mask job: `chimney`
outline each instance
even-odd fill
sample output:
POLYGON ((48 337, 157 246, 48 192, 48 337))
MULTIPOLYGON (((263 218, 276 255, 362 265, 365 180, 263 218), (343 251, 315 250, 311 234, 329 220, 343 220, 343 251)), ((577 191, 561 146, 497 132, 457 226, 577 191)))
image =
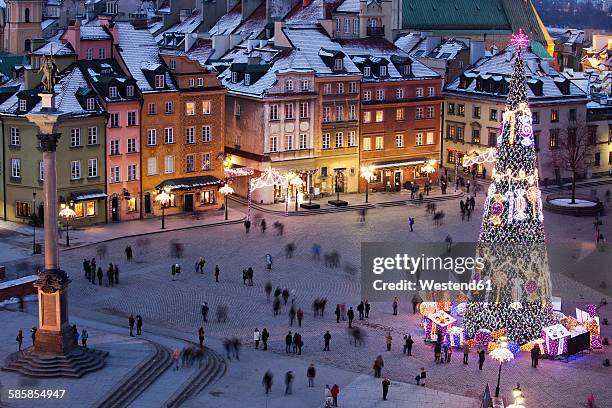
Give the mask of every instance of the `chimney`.
POLYGON ((235 47, 242 42, 242 36, 239 34, 230 34, 229 39, 229 49, 231 49, 235 47))
POLYGON ((485 45, 484 41, 471 41, 469 44, 469 50, 470 54, 469 65, 473 64, 485 55, 485 45))
POLYGON ((214 55, 211 57, 215 59, 219 58, 225 54, 230 48, 230 35, 214 35, 212 38, 212 47, 214 50, 214 55))
POLYGON ((425 39, 425 52, 424 56, 427 56, 435 47, 439 45, 441 41, 441 37, 435 36, 427 36, 425 39))
POLYGON ((260 41, 256 39, 249 39, 248 41, 247 39, 248 45, 247 47, 249 51, 250 51, 257 47, 258 46, 260 41))
POLYGON ((61 38, 65 42, 67 42, 71 44, 77 54, 80 55, 80 20, 73 20, 66 28, 61 38))
POLYGON ((187 54, 192 47, 195 43, 197 41, 198 37, 197 33, 185 33, 185 42, 184 40, 185 47, 185 51, 187 54))

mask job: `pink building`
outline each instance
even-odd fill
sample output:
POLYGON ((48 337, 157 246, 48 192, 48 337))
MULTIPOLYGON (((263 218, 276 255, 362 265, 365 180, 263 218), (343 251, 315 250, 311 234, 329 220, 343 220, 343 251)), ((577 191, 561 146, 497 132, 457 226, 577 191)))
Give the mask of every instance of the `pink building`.
POLYGON ((70 43, 74 49, 77 56, 78 60, 84 60, 105 59, 112 58, 112 53, 113 37, 112 32, 115 26, 105 18, 100 17, 99 25, 90 25, 82 26, 79 20, 73 21, 65 30, 61 37, 61 41, 70 43))

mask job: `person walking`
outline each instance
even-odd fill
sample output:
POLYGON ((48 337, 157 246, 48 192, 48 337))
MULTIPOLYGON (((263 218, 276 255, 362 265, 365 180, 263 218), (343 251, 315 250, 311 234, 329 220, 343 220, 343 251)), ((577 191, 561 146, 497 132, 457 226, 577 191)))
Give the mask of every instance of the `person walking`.
POLYGON ((468 365, 468 360, 470 348, 470 347, 466 340, 463 345, 462 347, 463 353, 463 364, 468 365))
POLYGON ((126 258, 128 262, 131 262, 133 257, 133 253, 132 249, 130 245, 127 245, 125 249, 126 258))
POLYGON ((198 330, 198 335, 200 349, 204 347, 205 333, 204 328, 201 326, 198 330))
POLYGON ((267 370, 263 378, 262 383, 265 387, 265 392, 267 396, 271 391, 273 380, 273 375, 270 370, 267 370))
POLYGON ((340 309, 340 305, 338 303, 337 305, 334 314, 335 314, 337 323, 341 322, 340 321, 341 313, 340 309))
POLYGON ((20 329, 16 337, 16 340, 18 344, 18 351, 21 352, 23 340, 23 333, 21 329, 20 329))
POLYGON ((451 361, 451 359, 453 351, 452 346, 451 348, 449 345, 446 359, 446 363, 450 363, 451 361))
POLYGON ((246 221, 245 219, 244 225, 246 233, 247 234, 249 233, 251 225, 251 222, 248 218, 246 221))
MULTIPOLYGON (((426 371, 424 367, 421 367, 420 378, 420 385, 424 387, 426 381, 427 375, 426 371)), ((419 385, 419 383, 416 384, 419 385)))
POLYGON ((295 376, 292 371, 287 371, 285 375, 285 395, 289 395, 292 394, 292 386, 295 376))
POLYGON ((483 348, 482 350, 480 350, 478 354, 479 354, 479 370, 482 370, 483 365, 485 361, 485 352, 483 348))
POLYGON ((137 335, 141 335, 142 334, 142 330, 143 320, 141 316, 139 315, 136 316, 137 335))
POLYGON ((412 299, 413 310, 413 314, 416 314, 417 308, 420 302, 422 301, 418 293, 414 295, 412 299))
POLYGON ((290 326, 293 326, 293 323, 295 319, 296 313, 296 311, 293 305, 292 305, 288 313, 290 326))
POLYGON ((128 319, 130 334, 130 336, 134 337, 133 330, 135 322, 133 315, 130 315, 128 319))
POLYGON ((358 304, 357 308, 359 321, 360 320, 364 320, 364 316, 365 306, 363 301, 362 301, 358 304))
POLYGON ((179 363, 181 356, 181 350, 177 347, 174 351, 172 355, 172 358, 174 362, 174 370, 178 371, 179 369, 179 363))
POLYGON ((410 232, 413 232, 414 222, 415 224, 415 219, 413 217, 409 217, 409 222, 410 232))
POLYGON ((471 182, 471 181, 468 179, 466 183, 466 190, 469 195, 470 190, 471 182))
POLYGON ((441 345, 439 341, 438 340, 435 344, 434 349, 435 362, 436 364, 440 363, 441 351, 441 345))
POLYGON ((323 351, 330 351, 330 342, 332 337, 328 330, 324 335, 323 337, 324 339, 324 347, 323 351))
POLYGON ((447 343, 445 341, 443 345, 442 343, 442 351, 443 357, 441 358, 441 362, 446 362, 448 359, 448 353, 449 347, 447 343))
POLYGON ((83 329, 81 335, 81 340, 82 346, 83 348, 87 348, 88 333, 86 329, 83 329))
POLYGON ((286 350, 286 354, 290 354, 291 350, 291 345, 293 341, 293 336, 291 332, 292 331, 289 331, 285 338, 286 350))
POLYGON ((266 328, 264 328, 261 334, 261 338, 263 345, 263 349, 265 352, 268 348, 268 344, 267 343, 270 335, 266 328))
POLYGON ((396 316, 397 316, 398 313, 397 313, 399 301, 398 297, 394 297, 393 304, 392 303, 393 309, 393 315, 396 316))
POLYGON ((214 274, 216 284, 217 283, 219 283, 219 279, 220 271, 219 265, 217 265, 216 264, 214 274))
POLYGON ((388 391, 389 391, 389 387, 391 383, 389 379, 385 377, 383 381, 382 382, 382 388, 383 400, 387 401, 388 391))
POLYGON ((366 319, 369 318, 369 314, 370 312, 371 306, 367 299, 365 301, 365 317, 366 319))
POLYGON ((201 306, 201 312, 203 319, 204 322, 207 322, 207 316, 209 311, 209 307, 206 301, 201 306))
POLYGON ((308 368, 307 370, 308 386, 309 387, 314 387, 314 380, 316 375, 316 371, 315 367, 313 363, 311 363, 308 368))
POLYGON ((387 331, 385 335, 385 340, 387 351, 391 351, 392 341, 391 331, 387 331))
POLYGON ((102 286, 102 280, 104 275, 103 271, 101 267, 98 267, 97 271, 98 283, 99 286, 102 286))
POLYGON ((374 376, 375 378, 379 378, 381 377, 382 369, 384 366, 384 361, 381 355, 379 355, 375 360, 373 366, 374 372, 374 376))
POLYGON ((414 341, 411 337, 409 334, 405 340, 405 344, 404 349, 405 347, 405 352, 407 355, 408 356, 412 356, 412 349, 414 342, 414 341))
POLYGON ((114 283, 114 268, 112 263, 110 263, 108 268, 107 271, 107 276, 108 286, 110 286, 112 287, 114 283))
POLYGON ((260 225, 262 234, 265 233, 266 229, 267 229, 267 225, 265 219, 262 219, 260 225))
POLYGON ((532 368, 537 368, 539 360, 540 354, 540 350, 539 346, 535 345, 534 346, 531 351, 531 364, 532 368))
POLYGON ((255 344, 255 348, 258 349, 260 340, 261 340, 261 333, 258 328, 255 328, 253 335, 254 340, 255 344))
POLYGON ((171 270, 172 280, 173 281, 175 281, 175 277, 177 272, 177 264, 172 264, 171 270))
POLYGON ((301 328, 302 324, 303 316, 304 318, 304 313, 302 309, 300 308, 299 307, 296 314, 297 318, 298 326, 299 327, 301 328))
POLYGON ((334 384, 331 389, 331 395, 333 400, 332 405, 332 406, 337 407, 338 405, 338 397, 340 390, 338 385, 336 384, 334 384))
POLYGON ((34 326, 32 326, 30 330, 32 341, 32 346, 35 346, 35 341, 37 330, 38 329, 34 326))
POLYGON ((347 311, 348 323, 348 327, 351 328, 352 328, 352 324, 354 317, 354 312, 352 307, 350 307, 348 313, 347 311))
POLYGON ((114 264, 114 274, 115 284, 119 285, 119 269, 116 264, 115 266, 114 264))

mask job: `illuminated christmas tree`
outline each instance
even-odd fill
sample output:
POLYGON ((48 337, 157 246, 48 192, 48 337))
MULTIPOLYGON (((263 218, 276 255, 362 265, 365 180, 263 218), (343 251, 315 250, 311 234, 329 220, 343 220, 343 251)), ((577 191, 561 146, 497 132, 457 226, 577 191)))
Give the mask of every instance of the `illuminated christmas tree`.
POLYGON ((552 322, 552 309, 550 299, 550 278, 546 253, 541 194, 538 185, 538 177, 532 123, 532 115, 528 105, 523 50, 529 43, 528 38, 522 31, 512 37, 515 55, 506 108, 498 137, 498 147, 495 166, 484 206, 484 212, 477 254, 484 259, 484 268, 475 271, 473 280, 491 281, 492 291, 472 292, 462 321, 469 337, 474 336, 479 329, 496 330, 504 328, 508 338, 521 344, 539 337, 542 329, 552 322))

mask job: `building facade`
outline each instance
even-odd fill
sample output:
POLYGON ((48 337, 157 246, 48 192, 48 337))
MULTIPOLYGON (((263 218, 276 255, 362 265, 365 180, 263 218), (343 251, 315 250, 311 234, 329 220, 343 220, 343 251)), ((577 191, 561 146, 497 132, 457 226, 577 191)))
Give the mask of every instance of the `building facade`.
POLYGON ((43 4, 42 0, 8 0, 6 3, 6 17, 3 38, 3 50, 10 53, 17 54, 25 54, 32 51, 32 44, 33 40, 42 38, 42 30, 41 26, 43 11, 43 4))

